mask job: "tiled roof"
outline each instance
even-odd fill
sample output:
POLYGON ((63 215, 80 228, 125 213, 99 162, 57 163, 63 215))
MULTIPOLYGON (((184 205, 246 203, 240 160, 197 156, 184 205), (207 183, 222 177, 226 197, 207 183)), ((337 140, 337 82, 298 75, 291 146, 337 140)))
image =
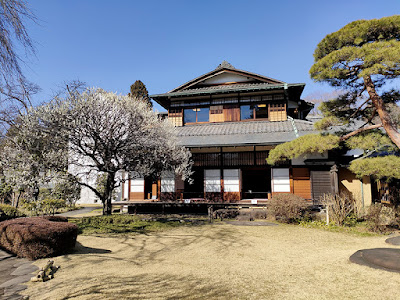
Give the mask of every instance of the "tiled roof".
MULTIPOLYGON (((192 147, 221 146, 226 145, 236 146, 234 145, 269 145, 283 143, 297 138, 290 120, 277 122, 261 121, 214 123, 188 125, 181 127, 177 127, 177 132, 179 143, 185 146, 192 147)), ((300 136, 302 135, 314 132, 313 123, 302 120, 293 120, 300 136)))
POLYGON ((209 72, 191 80, 170 91, 170 93, 173 92, 182 91, 182 89, 185 89, 192 85, 201 81, 207 78, 208 77, 224 71, 232 71, 237 72, 243 75, 247 75, 248 76, 257 78, 262 81, 274 82, 278 84, 282 84, 285 82, 254 73, 247 71, 238 69, 234 67, 229 63, 227 61, 223 61, 222 63, 217 66, 217 68, 209 72))
POLYGON ((288 87, 293 87, 295 86, 304 87, 305 84, 301 83, 293 84, 282 84, 260 83, 247 83, 242 84, 220 85, 191 89, 175 92, 170 92, 162 94, 151 95, 150 97, 153 98, 165 97, 174 96, 182 96, 193 95, 221 93, 229 92, 252 91, 264 90, 275 89, 281 89, 285 87, 285 85, 288 87))

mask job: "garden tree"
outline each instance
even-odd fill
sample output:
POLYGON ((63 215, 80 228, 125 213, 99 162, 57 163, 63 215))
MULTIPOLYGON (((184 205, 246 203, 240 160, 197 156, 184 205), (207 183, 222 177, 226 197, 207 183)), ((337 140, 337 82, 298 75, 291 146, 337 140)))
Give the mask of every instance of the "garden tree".
POLYGON ((35 17, 28 7, 25 0, 0 0, 0 130, 5 133, 9 125, 14 123, 16 116, 27 111, 31 105, 31 96, 39 91, 38 86, 29 82, 22 73, 21 64, 23 60, 17 52, 17 48, 25 50, 24 56, 27 57, 35 52, 32 41, 28 34, 25 24, 26 21, 35 21, 35 17))
MULTIPOLYGON (((352 149, 356 148, 365 150, 366 156, 371 156, 371 152, 382 151, 397 151, 400 146, 400 135, 398 131, 399 109, 396 103, 400 98, 400 92, 390 88, 390 82, 400 76, 399 60, 400 54, 400 16, 393 16, 380 19, 366 20, 361 20, 350 23, 338 31, 328 35, 319 43, 314 53, 315 61, 309 72, 314 81, 327 83, 344 91, 334 99, 320 104, 319 108, 324 118, 315 124, 316 129, 324 130, 329 128, 334 135, 304 136, 286 144, 280 145, 270 152, 268 163, 273 163, 281 159, 289 159, 310 153, 310 150, 321 152, 344 146, 352 149), (386 134, 379 130, 383 126, 386 134)), ((383 167, 381 163, 381 158, 371 157, 353 161, 351 169, 360 176, 365 175, 374 175, 378 178, 400 178, 400 169, 395 167, 400 163, 400 158, 394 155, 389 155, 385 161, 390 165, 383 167), (386 172, 388 167, 396 170, 392 172, 386 172)))
POLYGON ((135 99, 137 99, 141 101, 143 101, 148 104, 149 107, 152 107, 152 103, 149 96, 147 89, 145 85, 142 81, 138 80, 136 80, 135 83, 130 86, 130 93, 127 95, 135 99))
POLYGON ((28 114, 21 117, 22 136, 31 143, 45 138, 52 140, 40 147, 43 156, 52 158, 43 162, 43 169, 58 171, 65 171, 65 161, 68 157, 68 171, 79 178, 79 183, 88 188, 103 202, 103 214, 111 214, 111 200, 113 192, 125 179, 121 176, 122 172, 136 172, 144 176, 151 174, 160 175, 163 170, 173 170, 185 180, 190 174, 190 152, 186 149, 177 145, 175 129, 168 121, 159 119, 145 102, 126 96, 121 96, 98 89, 89 89, 82 93, 73 90, 65 99, 57 98, 49 103, 30 110, 28 114), (96 177, 102 174, 107 177, 103 185, 96 185, 96 177), (64 153, 67 148, 69 152, 68 156, 64 153))
POLYGON ((40 132, 34 135, 31 131, 40 120, 37 118, 27 118, 22 115, 14 125, 10 127, 5 138, 2 141, 0 155, 0 167, 6 184, 12 188, 12 205, 18 207, 19 201, 23 194, 29 193, 32 188, 37 184, 44 184, 64 175, 57 171, 62 169, 66 170, 68 165, 67 156, 67 147, 65 143, 56 145, 53 142, 53 138, 46 132, 40 132), (52 166, 54 161, 57 161, 59 168, 56 171, 52 166))
POLYGON ((389 81, 400 76, 399 60, 400 54, 400 14, 380 19, 361 20, 350 23, 339 30, 326 36, 318 45, 314 53, 315 62, 310 71, 311 77, 318 82, 325 82, 333 86, 347 90, 347 93, 340 96, 334 101, 329 103, 331 111, 330 117, 335 117, 339 122, 350 119, 365 119, 365 125, 359 129, 364 131, 381 125, 393 142, 400 149, 400 135, 397 127, 393 122, 387 107, 388 103, 394 104, 399 98, 399 91, 385 89, 389 81), (377 114, 381 123, 372 125, 372 120, 377 114))
POLYGON ((70 206, 75 206, 75 204, 80 198, 81 187, 79 183, 77 178, 71 174, 67 172, 58 177, 55 181, 54 187, 51 192, 52 196, 56 199, 60 199, 65 200, 66 204, 70 206))
MULTIPOLYGON (((34 128, 39 120, 31 118, 26 119, 22 122, 21 116, 14 118, 13 123, 8 123, 9 126, 5 135, 0 141, 0 169, 5 186, 11 189, 11 204, 17 207, 21 197, 28 198, 24 200, 30 200, 32 197, 31 193, 36 184, 46 184, 51 181, 56 184, 55 189, 60 185, 66 187, 70 185, 69 190, 70 194, 63 193, 63 197, 67 202, 72 201, 76 201, 79 196, 73 196, 80 191, 73 182, 73 176, 67 173, 68 163, 67 159, 68 155, 67 143, 60 141, 55 146, 53 142, 54 139, 45 132, 33 136, 30 128, 34 128), (53 168, 53 160, 57 162, 58 168, 53 168)), ((84 89, 85 83, 78 81, 66 82, 66 88, 61 89, 56 93, 55 98, 64 96, 72 92, 78 92, 84 89)), ((27 107, 27 112, 32 108, 27 107)))

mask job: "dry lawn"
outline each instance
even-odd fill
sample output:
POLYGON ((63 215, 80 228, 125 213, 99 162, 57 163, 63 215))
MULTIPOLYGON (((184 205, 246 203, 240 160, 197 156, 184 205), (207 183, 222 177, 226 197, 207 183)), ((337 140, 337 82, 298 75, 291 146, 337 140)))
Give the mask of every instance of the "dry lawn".
MULTIPOLYGON (((296 226, 282 225, 273 227, 237 226, 225 224, 196 227, 182 227, 158 233, 112 237, 78 236, 79 245, 76 253, 55 258, 55 263, 61 266, 54 279, 43 283, 28 283, 29 288, 22 293, 34 299, 233 299, 400 299, 400 274, 370 268, 350 263, 348 257, 360 249, 391 246, 384 243, 386 236, 364 237, 296 226)), ((46 259, 34 263, 39 266, 44 266, 46 259)))

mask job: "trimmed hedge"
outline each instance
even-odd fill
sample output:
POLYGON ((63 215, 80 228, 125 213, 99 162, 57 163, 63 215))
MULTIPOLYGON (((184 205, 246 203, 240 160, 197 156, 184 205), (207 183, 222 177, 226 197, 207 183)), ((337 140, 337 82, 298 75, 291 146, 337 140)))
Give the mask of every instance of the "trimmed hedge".
POLYGON ((0 246, 6 250, 20 257, 24 257, 33 260, 40 258, 55 256, 64 254, 74 248, 78 232, 78 227, 74 224, 69 223, 62 217, 47 216, 43 217, 19 218, 0 222, 0 246))

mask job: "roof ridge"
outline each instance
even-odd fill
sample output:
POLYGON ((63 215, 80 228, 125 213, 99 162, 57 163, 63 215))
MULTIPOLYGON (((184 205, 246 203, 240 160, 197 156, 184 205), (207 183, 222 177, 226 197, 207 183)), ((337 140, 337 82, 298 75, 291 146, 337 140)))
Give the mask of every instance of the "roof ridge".
POLYGON ((236 68, 228 62, 225 60, 223 60, 222 63, 219 64, 215 70, 224 69, 224 68, 227 69, 233 69, 235 70, 236 68))

